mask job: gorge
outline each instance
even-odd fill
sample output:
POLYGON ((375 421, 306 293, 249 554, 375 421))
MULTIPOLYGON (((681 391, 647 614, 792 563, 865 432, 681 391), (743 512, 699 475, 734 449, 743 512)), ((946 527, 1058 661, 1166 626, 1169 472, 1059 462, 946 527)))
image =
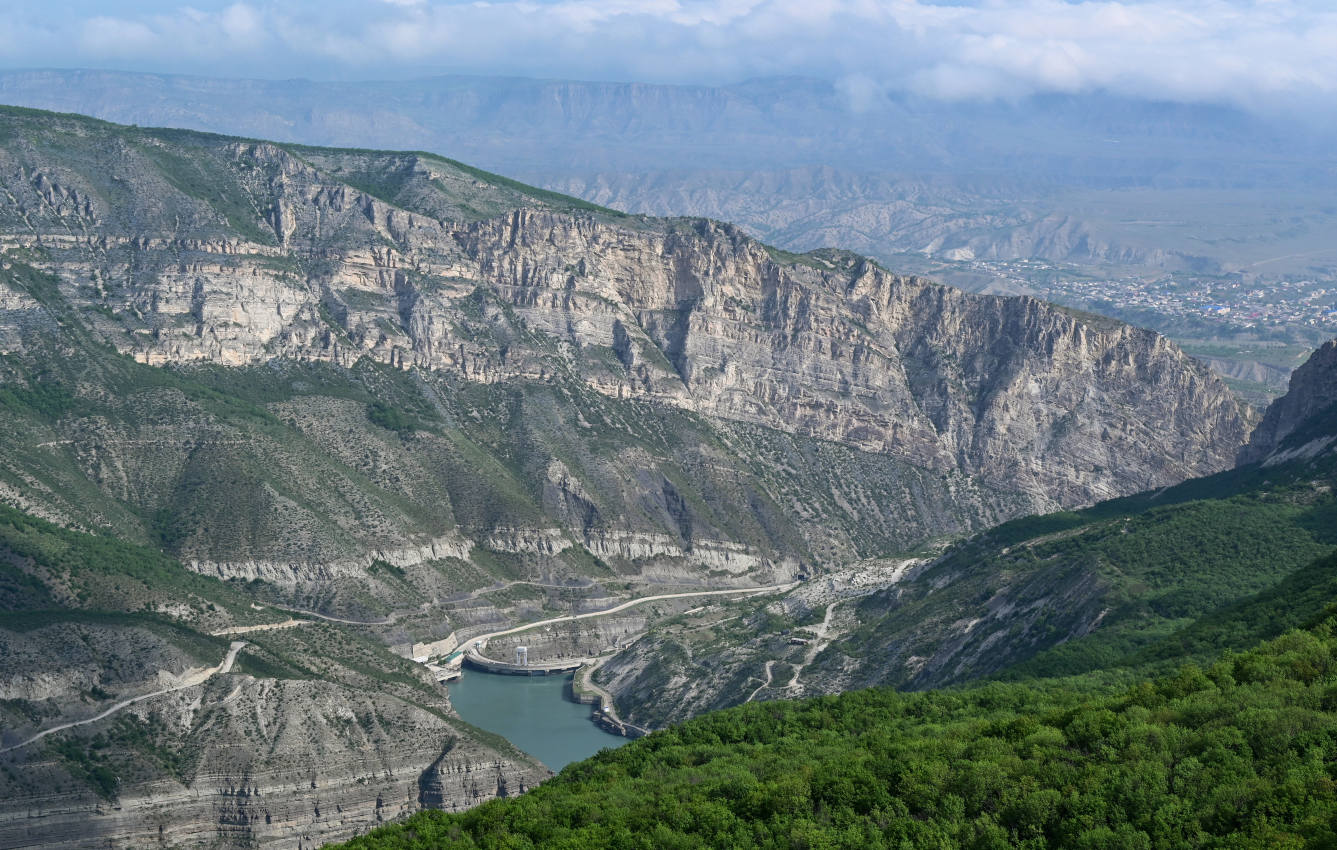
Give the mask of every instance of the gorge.
MULTIPOLYGON (((431 670, 410 660, 415 645, 470 638, 553 617, 607 610, 635 597, 667 597, 525 639, 538 657, 622 650, 600 674, 619 701, 650 683, 683 714, 711 707, 668 682, 686 674, 656 628, 733 617, 753 632, 771 600, 707 602, 678 594, 803 582, 791 597, 819 596, 861 564, 885 579, 924 548, 1017 518, 1165 488, 1232 468, 1254 419, 1207 368, 1155 333, 1028 298, 969 295, 838 250, 789 255, 718 221, 628 216, 427 154, 341 150, 115 125, 75 116, 0 107, 0 378, 2 389, 0 620, 0 747, 216 666, 233 639, 246 640, 229 672, 0 756, 0 846, 134 846, 153 834, 172 845, 304 847, 349 836, 422 807, 461 809, 534 786, 550 774, 542 764, 460 718, 431 670)), ((757 692, 762 664, 721 642, 726 702, 757 692)), ((837 676, 820 647, 801 649, 802 683, 872 684, 851 665, 837 676)), ((776 611, 768 636, 818 623, 829 598, 776 611)), ((1096 628, 1088 621, 1054 624, 1058 637, 1096 628)), ((987 648, 1003 657, 1008 622, 987 648)))

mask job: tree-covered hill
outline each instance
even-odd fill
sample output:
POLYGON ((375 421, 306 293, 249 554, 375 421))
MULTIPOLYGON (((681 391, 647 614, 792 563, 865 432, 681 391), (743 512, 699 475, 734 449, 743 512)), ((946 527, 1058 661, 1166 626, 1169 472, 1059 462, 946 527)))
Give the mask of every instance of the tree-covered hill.
POLYGON ((1101 697, 1061 684, 990 684, 966 690, 903 694, 881 688, 800 702, 752 704, 704 716, 570 767, 559 777, 518 799, 498 801, 462 814, 426 812, 343 845, 350 850, 406 850, 410 848, 924 848, 1042 848, 1337 847, 1337 618, 1329 617, 1239 655, 1228 653, 1206 668, 1191 666, 1101 697))

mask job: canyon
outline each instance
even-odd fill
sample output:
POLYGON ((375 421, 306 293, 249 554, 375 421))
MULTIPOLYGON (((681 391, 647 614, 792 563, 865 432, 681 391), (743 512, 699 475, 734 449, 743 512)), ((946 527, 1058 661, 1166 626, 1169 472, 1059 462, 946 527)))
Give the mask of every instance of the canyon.
MULTIPOLYGON (((1254 420, 1211 371, 1156 333, 1027 298, 970 295, 836 249, 790 255, 719 221, 631 216, 427 154, 340 150, 114 124, 6 107, 0 113, 0 433, 0 494, 8 507, 0 626, 3 745, 160 687, 161 679, 215 666, 235 634, 247 641, 229 672, 3 755, 0 840, 55 847, 91 822, 90 846, 133 846, 160 828, 166 843, 310 847, 424 806, 459 808, 528 788, 549 774, 541 764, 461 720, 410 648, 608 608, 635 597, 804 582, 803 595, 855 564, 905 553, 1018 517, 1161 488, 1231 468, 1254 420)), ((530 641, 542 653, 623 644, 661 620, 694 616, 685 597, 530 641)), ((634 681, 623 656, 600 672, 634 681)))

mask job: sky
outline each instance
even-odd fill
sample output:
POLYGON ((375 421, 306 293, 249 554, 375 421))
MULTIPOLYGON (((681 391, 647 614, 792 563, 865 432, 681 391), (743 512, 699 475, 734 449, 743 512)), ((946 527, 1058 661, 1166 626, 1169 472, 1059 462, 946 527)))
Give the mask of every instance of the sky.
POLYGON ((1337 4, 1328 0, 985 0, 950 2, 923 0, 308 0, 179 3, 173 0, 0 0, 0 68, 93 68, 245 77, 338 80, 400 79, 449 73, 496 74, 571 79, 723 84, 763 76, 798 75, 839 80, 856 103, 890 90, 949 99, 1012 97, 1038 92, 1081 93, 1095 91, 1177 101, 1222 103, 1256 109, 1337 110, 1337 4))

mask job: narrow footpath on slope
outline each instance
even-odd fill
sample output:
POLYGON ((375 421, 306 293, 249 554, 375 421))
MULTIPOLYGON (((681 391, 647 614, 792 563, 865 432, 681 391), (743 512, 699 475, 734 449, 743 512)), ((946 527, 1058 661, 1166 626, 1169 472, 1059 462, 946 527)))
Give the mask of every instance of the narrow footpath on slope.
POLYGON ((309 610, 290 607, 271 603, 270 607, 285 611, 309 616, 336 623, 359 626, 372 626, 393 625, 399 617, 403 616, 403 612, 394 612, 389 616, 380 620, 370 621, 362 621, 336 617, 309 610))
POLYGON ((828 604, 823 621, 815 630, 815 637, 805 653, 804 660, 795 668, 792 678, 786 687, 790 690, 796 690, 800 687, 799 682, 802 671, 813 661, 816 656, 829 642, 825 640, 834 610, 841 600, 828 604))
POLYGON ((762 684, 753 691, 744 702, 750 702, 763 690, 771 686, 772 682, 772 668, 775 662, 774 660, 768 660, 764 665, 764 680, 762 684))
POLYGON ((159 696, 197 686, 204 683, 214 676, 229 673, 240 650, 246 645, 244 641, 233 641, 224 659, 218 666, 193 673, 185 678, 176 685, 124 700, 115 704, 94 717, 62 724, 47 729, 19 743, 0 749, 0 754, 24 747, 52 734, 79 726, 97 722, 133 704, 159 696))

